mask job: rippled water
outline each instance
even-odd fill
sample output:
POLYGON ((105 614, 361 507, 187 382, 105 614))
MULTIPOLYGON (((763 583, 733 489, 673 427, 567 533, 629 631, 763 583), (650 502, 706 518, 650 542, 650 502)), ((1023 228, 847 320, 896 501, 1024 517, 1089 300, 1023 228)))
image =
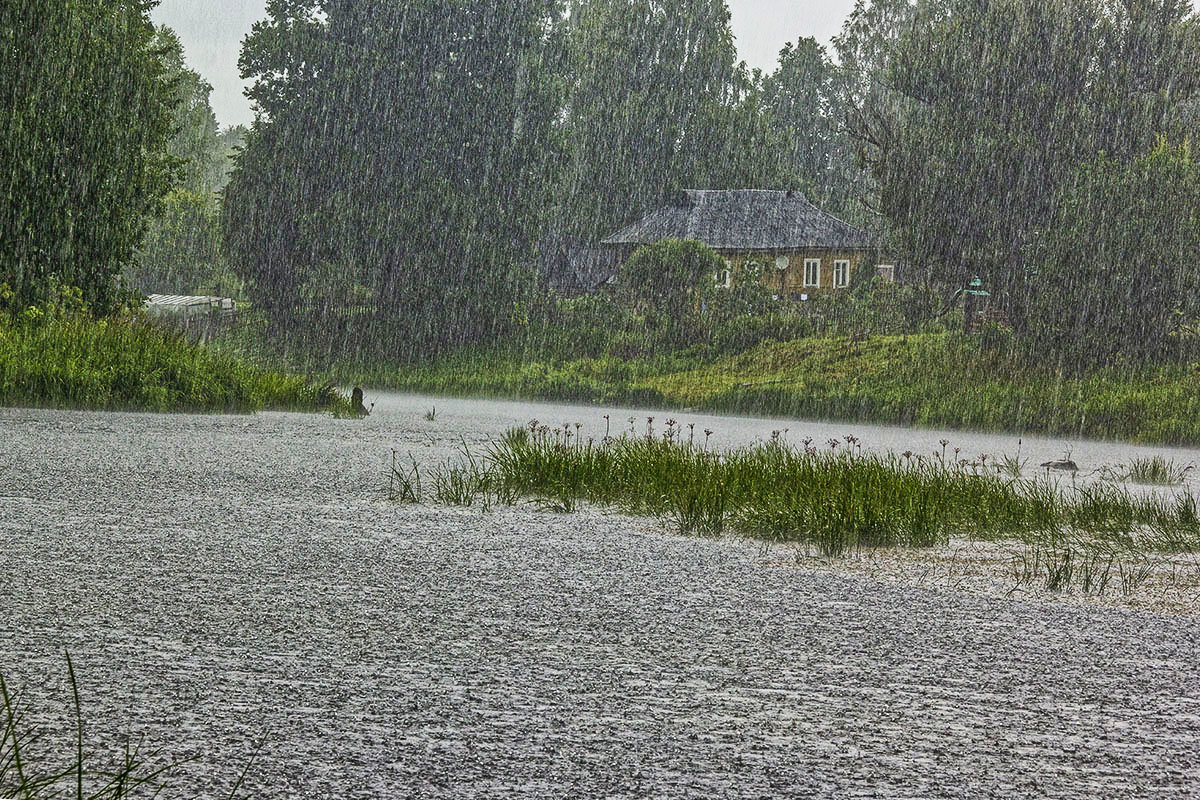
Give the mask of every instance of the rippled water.
MULTIPOLYGON (((181 788, 209 795, 230 784, 257 740, 267 738, 248 784, 261 797, 525 797, 1192 796, 1200 782, 1200 648, 1196 620, 976 596, 805 572, 747 542, 682 539, 651 522, 594 512, 564 517, 524 507, 494 511, 392 506, 384 498, 391 451, 432 464, 535 417, 549 425, 581 422, 583 436, 604 436, 603 408, 379 395, 374 414, 362 422, 293 414, 221 417, 0 410, 0 670, 28 688, 58 738, 66 734, 63 650, 70 649, 80 676, 91 742, 130 730, 175 756, 197 756, 180 775, 181 788)), ((787 427, 790 441, 856 435, 869 447, 930 453, 944 437, 967 454, 1015 452, 1016 437, 678 414, 677 421, 711 429, 713 448, 749 442, 787 427)), ((1200 462, 1200 452, 1025 438, 1021 451, 1033 462, 1061 456, 1068 445, 1083 471, 1153 453, 1200 462)), ((643 431, 649 415, 661 430, 663 412, 612 411, 613 426, 643 431)))

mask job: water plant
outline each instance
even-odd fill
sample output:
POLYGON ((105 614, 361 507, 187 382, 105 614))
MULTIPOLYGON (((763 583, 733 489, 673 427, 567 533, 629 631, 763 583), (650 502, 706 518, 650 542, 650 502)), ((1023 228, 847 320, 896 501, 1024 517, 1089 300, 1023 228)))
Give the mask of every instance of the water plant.
POLYGON ((1158 485, 1177 485, 1183 483, 1189 471, 1195 468, 1193 464, 1183 465, 1171 460, 1157 455, 1150 457, 1136 457, 1131 459, 1126 475, 1126 479, 1134 483, 1158 485))
POLYGON ((648 418, 645 432, 584 441, 569 424, 553 429, 536 421, 509 431, 477 460, 464 445, 465 463, 444 465, 434 476, 436 499, 446 503, 505 502, 523 496, 537 498, 548 508, 568 511, 579 501, 616 507, 628 512, 662 517, 683 534, 716 535, 729 531, 758 538, 803 543, 832 558, 858 548, 935 546, 948 543, 951 534, 980 539, 1018 538, 1036 548, 1029 557, 1037 568, 1054 563, 1046 584, 1069 585, 1079 576, 1087 586, 1108 586, 1112 564, 1101 570, 1102 554, 1113 550, 1200 551, 1200 521, 1195 498, 1186 493, 1175 497, 1137 496, 1118 486, 1073 483, 1067 487, 1046 478, 1011 479, 981 460, 944 462, 935 451, 933 458, 873 454, 831 438, 825 448, 813 447, 811 438, 795 449, 781 437, 720 453, 679 434, 682 427, 672 421, 658 434, 648 418), (1078 542, 1088 542, 1083 555, 1078 542))
POLYGON ((389 478, 389 498, 394 502, 405 504, 413 504, 420 503, 422 498, 422 488, 420 472, 415 459, 410 454, 411 468, 398 465, 397 452, 393 449, 389 478))

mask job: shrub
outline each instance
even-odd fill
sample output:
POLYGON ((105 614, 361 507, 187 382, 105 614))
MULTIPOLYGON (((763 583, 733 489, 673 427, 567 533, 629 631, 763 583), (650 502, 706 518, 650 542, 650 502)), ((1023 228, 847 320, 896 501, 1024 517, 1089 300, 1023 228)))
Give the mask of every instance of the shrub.
POLYGON ((625 296, 635 304, 663 312, 672 327, 682 326, 686 317, 691 313, 698 297, 701 281, 726 268, 723 259, 702 243, 691 240, 668 240, 639 248, 622 268, 619 281, 625 296))

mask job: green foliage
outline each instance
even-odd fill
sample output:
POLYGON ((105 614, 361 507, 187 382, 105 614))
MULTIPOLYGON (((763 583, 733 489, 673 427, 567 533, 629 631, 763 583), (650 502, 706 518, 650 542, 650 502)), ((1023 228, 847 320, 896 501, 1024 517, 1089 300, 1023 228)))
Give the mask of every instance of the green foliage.
POLYGON ((620 284, 629 300, 645 308, 662 312, 671 326, 678 328, 684 325, 686 318, 695 314, 701 282, 711 282, 713 275, 726 268, 723 258, 701 243, 693 240, 682 241, 669 239, 637 249, 622 268, 619 279, 620 284))
POLYGON ((86 302, 96 313, 107 313, 123 304, 116 278, 142 239, 146 217, 171 186, 174 164, 166 150, 175 100, 147 13, 151 3, 140 0, 17 0, 0 4, 0 182, 0 277, 14 292, 3 310, 18 310, 45 303, 53 284, 79 286, 86 302))
POLYGON ((133 266, 125 272, 129 285, 147 293, 170 294, 214 294, 224 296, 237 293, 238 280, 226 269, 221 251, 218 200, 213 193, 175 189, 165 198, 158 218, 151 223, 133 266))
POLYGON ((550 129, 558 111, 558 86, 546 65, 557 51, 559 6, 555 0, 365 3, 330 0, 326 2, 271 3, 268 20, 256 25, 244 45, 241 64, 244 77, 256 80, 251 95, 261 109, 226 193, 223 227, 235 270, 250 282, 254 301, 278 323, 301 319, 319 327, 329 324, 302 289, 313 275, 337 274, 345 284, 369 288, 378 327, 426 349, 490 338, 509 325, 512 302, 523 300, 533 277, 521 265, 532 252, 549 182, 546 170, 554 152, 550 129))
POLYGON ((60 313, 53 308, 43 311, 34 307, 37 312, 9 322, 0 317, 0 405, 158 411, 247 412, 265 408, 308 410, 349 408, 346 399, 330 387, 316 387, 303 377, 272 372, 188 343, 177 334, 134 317, 113 317, 97 320, 80 313, 60 313))
POLYGON ((212 88, 198 73, 186 67, 181 43, 171 28, 159 27, 153 43, 165 66, 164 80, 173 88, 176 103, 172 123, 173 134, 166 147, 180 167, 181 184, 166 196, 149 225, 134 262, 126 268, 124 275, 129 286, 143 293, 240 295, 240 282, 226 266, 221 240, 219 191, 227 184, 232 156, 246 130, 238 128, 220 132, 208 99, 212 88))
POLYGON ((1028 300, 1020 327, 1037 351, 1066 355, 1072 365, 1102 365, 1121 359, 1133 363, 1179 351, 1200 316, 1200 274, 1194 261, 1200 250, 1200 165, 1188 145, 1173 147, 1161 142, 1151 153, 1127 163, 1105 156, 1082 167, 1061 198, 1050 224, 1028 247, 1028 300))
POLYGON ((753 172, 763 164, 747 146, 756 143, 755 122, 737 102, 751 85, 739 67, 727 6, 723 0, 683 0, 660 4, 649 0, 572 0, 567 24, 562 79, 566 83, 563 181, 557 203, 556 228, 583 241, 596 241, 662 203, 683 188, 757 185, 753 172))
MULTIPOLYGON (((1051 435, 1183 445, 1200 444, 1200 366, 1143 365, 1138 370, 1101 368, 1072 376, 1027 355, 1021 348, 992 349, 974 337, 941 333, 862 338, 814 336, 788 341, 765 340, 753 349, 724 357, 707 348, 690 354, 656 350, 632 357, 558 357, 541 359, 530 353, 499 350, 463 354, 418 367, 379 369, 369 373, 377 384, 424 392, 470 395, 477 394, 718 411, 810 419, 834 419, 898 425, 997 431, 1024 431, 1051 435)), ((358 380, 364 371, 348 370, 343 380, 358 380)))
POLYGON ((830 59, 824 47, 811 37, 785 45, 780 54, 775 72, 762 78, 761 98, 763 119, 767 127, 777 135, 779 140, 754 147, 754 151, 760 159, 776 159, 780 162, 779 173, 788 188, 798 188, 822 210, 871 228, 878 227, 878 216, 867 212, 863 202, 869 199, 861 195, 866 177, 857 162, 853 141, 846 132, 845 72, 830 59))
POLYGON ((810 319, 789 314, 739 315, 713 326, 711 341, 713 349, 720 354, 734 354, 746 351, 770 341, 790 341, 811 336, 814 331, 814 325, 810 319))
POLYGON ((223 186, 226 173, 226 155, 227 147, 220 134, 216 118, 209 102, 212 87, 196 72, 186 66, 182 45, 174 31, 164 25, 156 30, 152 46, 163 62, 165 70, 164 78, 174 91, 175 98, 171 138, 168 143, 168 152, 182 164, 181 189, 194 193, 218 192, 223 186))
POLYGON ((1123 162, 1151 148, 1158 133, 1181 134, 1181 121, 1199 86, 1194 69, 1198 42, 1187 4, 1171 0, 1142 3, 1100 2, 1093 0, 922 0, 916 3, 882 0, 856 8, 838 45, 847 69, 855 73, 857 86, 851 94, 850 129, 878 187, 878 206, 890 221, 903 251, 935 279, 955 285, 978 273, 1004 305, 1018 310, 1024 300, 1024 250, 1033 232, 1048 226, 1060 191, 1071 183, 1077 167, 1104 151, 1123 162))

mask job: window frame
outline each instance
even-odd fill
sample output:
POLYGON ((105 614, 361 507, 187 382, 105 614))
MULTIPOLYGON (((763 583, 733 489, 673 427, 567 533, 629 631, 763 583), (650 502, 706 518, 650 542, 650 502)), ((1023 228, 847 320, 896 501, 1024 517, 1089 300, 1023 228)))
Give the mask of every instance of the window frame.
POLYGON ((817 258, 804 258, 803 288, 821 288, 821 259, 817 258), (810 281, 809 267, 815 268, 815 281, 810 281))
POLYGON ((833 263, 833 288, 846 288, 849 286, 851 262, 850 259, 835 259, 833 263), (841 280, 839 280, 839 267, 841 270, 841 280))

